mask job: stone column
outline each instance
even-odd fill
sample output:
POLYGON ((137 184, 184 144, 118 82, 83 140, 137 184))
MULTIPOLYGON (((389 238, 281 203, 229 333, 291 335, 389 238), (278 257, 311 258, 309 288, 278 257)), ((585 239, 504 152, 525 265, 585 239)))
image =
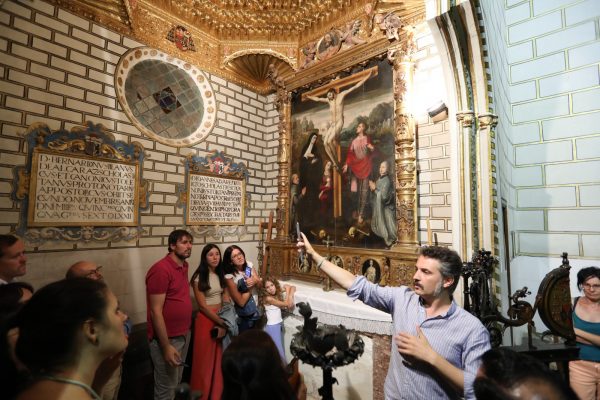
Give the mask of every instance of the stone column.
POLYGON ((413 89, 414 63, 411 58, 411 51, 412 45, 408 44, 399 48, 388 50, 388 58, 393 61, 394 79, 394 111, 395 133, 395 160, 396 182, 396 206, 398 246, 413 246, 418 243, 416 222, 417 218, 417 194, 416 185, 417 179, 416 156, 415 123, 411 110, 410 97, 413 89))
POLYGON ((477 209, 477 187, 475 161, 475 156, 472 151, 473 146, 472 139, 473 134, 474 114, 472 110, 464 110, 456 113, 457 120, 459 125, 459 155, 460 183, 460 203, 461 225, 460 230, 462 245, 461 253, 465 255, 470 254, 479 246, 478 234, 477 209))
POLYGON ((290 95, 284 88, 277 90, 277 99, 276 104, 279 115, 279 145, 278 152, 279 156, 277 162, 279 165, 279 176, 277 180, 277 209, 276 214, 277 240, 286 241, 288 237, 288 214, 290 199, 290 181, 289 177, 290 163, 290 159, 289 155, 290 149, 290 132, 291 128, 289 119, 291 110, 290 95))
POLYGON ((498 117, 491 113, 478 114, 478 129, 477 136, 479 141, 478 154, 480 159, 479 166, 481 197, 480 202, 481 218, 484 222, 482 227, 481 238, 481 246, 492 251, 493 256, 497 254, 496 238, 497 226, 497 196, 495 170, 496 172, 495 139, 495 133, 493 129, 497 125, 498 117))
POLYGON ((280 79, 273 79, 272 83, 276 88, 276 106, 279 116, 278 130, 279 134, 278 161, 279 168, 278 179, 278 197, 276 213, 276 228, 277 232, 276 239, 279 241, 286 241, 289 235, 288 222, 289 200, 290 185, 289 178, 289 164, 290 138, 291 124, 290 120, 291 106, 291 94, 285 88, 283 81, 280 79))

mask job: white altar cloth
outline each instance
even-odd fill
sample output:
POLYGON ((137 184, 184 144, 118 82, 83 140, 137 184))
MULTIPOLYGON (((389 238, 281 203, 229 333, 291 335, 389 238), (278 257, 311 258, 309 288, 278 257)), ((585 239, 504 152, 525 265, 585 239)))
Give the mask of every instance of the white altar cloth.
MULTIPOLYGON (((295 303, 306 302, 310 304, 313 312, 312 316, 318 318, 318 322, 333 325, 343 324, 346 328, 364 332, 391 335, 393 331, 391 315, 366 305, 359 300, 353 301, 346 294, 346 292, 339 289, 327 292, 323 290, 323 285, 304 282, 296 280, 291 280, 280 283, 296 286, 295 303)), ((294 308, 294 315, 299 316, 298 309, 294 308)))

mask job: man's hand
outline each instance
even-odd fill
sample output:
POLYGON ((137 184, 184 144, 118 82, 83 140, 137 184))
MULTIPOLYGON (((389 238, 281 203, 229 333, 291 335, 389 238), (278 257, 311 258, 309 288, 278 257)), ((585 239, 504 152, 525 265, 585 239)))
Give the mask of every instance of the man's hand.
POLYGON ((345 173, 347 172, 348 166, 349 165, 345 164, 342 169, 342 172, 345 173))
POLYGON ((404 332, 402 332, 394 337, 399 352, 404 356, 408 356, 425 362, 431 365, 434 365, 437 354, 430 345, 427 339, 421 330, 419 326, 416 326, 417 336, 414 336, 404 332))
POLYGON ((170 344, 166 344, 168 345, 163 349, 163 356, 165 360, 170 366, 175 367, 179 366, 182 362, 180 353, 170 344))

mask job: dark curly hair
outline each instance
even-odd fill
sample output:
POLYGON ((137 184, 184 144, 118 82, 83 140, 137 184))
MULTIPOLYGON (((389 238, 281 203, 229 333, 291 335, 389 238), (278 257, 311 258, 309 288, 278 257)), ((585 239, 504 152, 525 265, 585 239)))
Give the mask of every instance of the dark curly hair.
POLYGON ((440 272, 444 278, 453 278, 453 283, 447 290, 451 296, 458 284, 461 275, 462 265, 462 261, 457 252, 445 247, 437 246, 425 246, 420 248, 419 254, 424 257, 437 260, 440 264, 440 272))
POLYGON ((589 279, 595 277, 599 279, 600 279, 600 268, 594 266, 590 266, 582 269, 578 271, 577 276, 577 286, 580 291, 582 290, 583 286, 584 283, 589 279))
POLYGON ((168 253, 172 252, 171 246, 176 245, 179 240, 183 237, 187 237, 192 240, 193 240, 193 236, 187 231, 185 230, 179 229, 173 231, 169 234, 168 241, 168 253))

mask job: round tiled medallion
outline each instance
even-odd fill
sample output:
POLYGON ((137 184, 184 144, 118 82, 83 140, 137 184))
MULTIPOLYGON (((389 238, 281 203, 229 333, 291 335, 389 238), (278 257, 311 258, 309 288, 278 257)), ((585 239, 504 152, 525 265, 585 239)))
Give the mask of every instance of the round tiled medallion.
POLYGON ((161 143, 179 147, 192 145, 201 141, 211 132, 216 120, 216 104, 212 87, 203 72, 193 66, 155 50, 146 48, 136 48, 122 56, 117 68, 115 85, 119 101, 125 112, 140 131, 161 143))

